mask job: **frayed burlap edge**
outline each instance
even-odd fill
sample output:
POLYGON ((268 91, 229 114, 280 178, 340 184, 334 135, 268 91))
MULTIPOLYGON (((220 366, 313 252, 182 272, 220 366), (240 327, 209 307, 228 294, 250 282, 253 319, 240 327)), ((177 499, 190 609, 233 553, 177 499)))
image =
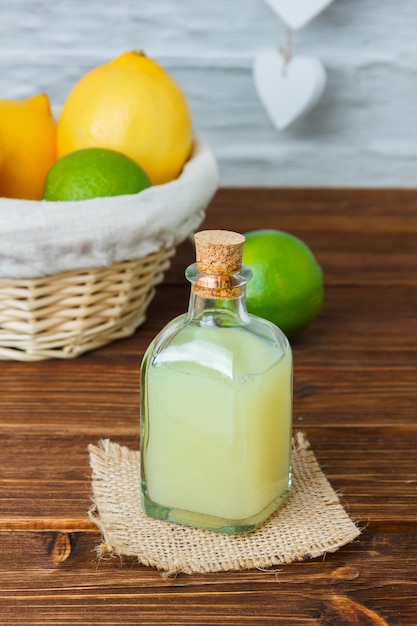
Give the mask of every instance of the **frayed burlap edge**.
POLYGON ((304 434, 299 432, 294 436, 292 461, 293 479, 291 494, 285 505, 254 532, 242 535, 232 535, 182 526, 150 518, 143 512, 141 501, 140 453, 103 439, 97 447, 90 444, 89 450, 92 473, 93 505, 89 512, 90 519, 98 526, 103 537, 100 553, 136 557, 140 563, 162 570, 166 575, 218 572, 235 570, 260 569, 321 556, 334 551, 358 537, 360 530, 349 517, 321 469, 304 434))

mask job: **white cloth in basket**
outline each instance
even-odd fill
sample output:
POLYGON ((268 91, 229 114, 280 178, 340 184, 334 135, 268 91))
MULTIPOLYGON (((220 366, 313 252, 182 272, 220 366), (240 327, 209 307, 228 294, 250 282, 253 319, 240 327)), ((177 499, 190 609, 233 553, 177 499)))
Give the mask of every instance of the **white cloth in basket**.
POLYGON ((219 177, 217 162, 208 144, 203 139, 196 139, 192 156, 177 179, 171 182, 149 188, 138 194, 71 202, 28 201, 0 198, 0 278, 34 278, 70 270, 108 266, 118 261, 140 258, 163 247, 176 246, 199 227, 204 218, 205 209, 218 187, 219 177))

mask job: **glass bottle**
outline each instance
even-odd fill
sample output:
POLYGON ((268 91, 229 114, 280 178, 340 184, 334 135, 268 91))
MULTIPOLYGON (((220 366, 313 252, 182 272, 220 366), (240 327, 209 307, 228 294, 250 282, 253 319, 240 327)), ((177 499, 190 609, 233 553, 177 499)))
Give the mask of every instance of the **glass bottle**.
POLYGON ((292 371, 292 352, 286 336, 272 323, 247 313, 245 287, 252 274, 250 269, 242 264, 244 237, 237 233, 219 230, 198 232, 195 236, 197 261, 186 269, 186 276, 192 285, 188 312, 172 320, 157 336, 146 351, 141 368, 141 437, 142 501, 145 512, 152 517, 182 524, 231 533, 252 531, 275 511, 288 497, 291 480, 292 371))

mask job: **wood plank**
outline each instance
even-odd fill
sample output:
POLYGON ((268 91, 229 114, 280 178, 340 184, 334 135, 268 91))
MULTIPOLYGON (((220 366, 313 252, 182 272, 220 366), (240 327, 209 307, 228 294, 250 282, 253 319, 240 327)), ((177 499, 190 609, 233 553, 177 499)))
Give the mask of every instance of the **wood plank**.
MULTIPOLYGON (((296 421, 296 429, 306 433, 322 469, 354 519, 361 524, 388 531, 395 527, 409 530, 417 527, 417 476, 415 470, 415 430, 394 428, 376 429, 371 425, 367 428, 340 423, 333 426, 324 423, 318 426, 306 419, 296 421)), ((71 427, 73 434, 48 432, 33 432, 32 438, 8 436, 3 430, 4 451, 3 455, 5 467, 13 464, 13 457, 17 454, 26 461, 6 474, 0 484, 0 528, 30 528, 30 520, 33 520, 33 529, 46 528, 56 529, 69 528, 77 530, 86 526, 87 513, 91 503, 91 487, 87 448, 89 443, 97 443, 99 438, 90 433, 76 434, 77 423, 71 427), (53 455, 48 455, 48 450, 53 450, 53 455)), ((122 437, 118 426, 114 424, 106 428, 106 434, 111 440, 138 450, 139 438, 138 423, 130 436, 122 437)))
POLYGON ((208 221, 216 221, 217 228, 229 228, 232 221, 236 227, 240 217, 245 229, 259 228, 264 219, 289 225, 307 232, 328 233, 336 232, 341 240, 340 234, 352 232, 360 233, 373 232, 392 234, 398 233, 417 232, 417 193, 415 189, 347 189, 271 188, 248 188, 244 189, 220 188, 207 210, 208 221))
MULTIPOLYGON (((417 285, 417 261, 416 246, 417 224, 417 193, 413 190, 340 190, 282 189, 277 193, 277 189, 246 189, 242 191, 224 188, 219 190, 207 210, 206 219, 200 228, 222 228, 246 232, 263 228, 272 228, 287 231, 299 237, 310 246, 323 268, 327 285, 342 285, 359 284, 371 286, 376 284, 417 285), (415 271, 404 271, 412 267, 415 271)), ((184 284, 184 268, 195 260, 192 246, 187 240, 178 250, 171 269, 166 278, 167 283, 184 284)))
MULTIPOLYGON (((391 369, 383 365, 379 367, 365 364, 331 366, 332 364, 304 365, 295 352, 294 385, 294 418, 302 418, 306 424, 321 427, 336 426, 350 428, 354 426, 367 426, 377 428, 400 428, 415 432, 416 427, 415 410, 417 399, 416 371, 412 366, 401 366, 391 369)), ((15 439, 17 447, 31 445, 30 438, 35 435, 52 435, 68 437, 68 447, 73 436, 97 438, 118 435, 123 439, 137 433, 139 418, 139 369, 133 369, 129 375, 125 375, 126 391, 120 395, 111 388, 121 376, 116 367, 111 374, 104 371, 100 377, 95 377, 87 366, 83 382, 78 384, 78 394, 69 395, 63 403, 63 393, 55 390, 62 383, 58 366, 55 371, 48 374, 52 392, 48 387, 42 390, 39 379, 34 376, 28 381, 26 387, 30 400, 21 396, 18 388, 5 400, 0 427, 2 434, 15 439)), ((4 477, 20 469, 12 466, 4 466, 4 477)), ((68 373, 68 382, 72 381, 70 371, 66 367, 62 372, 68 373)), ((6 377, 6 383, 11 385, 14 379, 6 377)), ((47 448, 40 451, 46 454, 47 448)))
POLYGON ((97 536, 84 533, 74 533, 64 537, 59 533, 5 533, 0 540, 6 547, 0 566, 0 616, 4 624, 99 624, 197 624, 266 624, 342 626, 387 624, 399 626, 414 624, 417 617, 417 582, 415 576, 417 564, 417 534, 365 533, 356 541, 323 558, 267 570, 205 575, 182 575, 164 580, 157 571, 135 564, 133 559, 126 559, 123 564, 116 558, 98 560, 94 552, 97 536))
POLYGON ((404 272, 405 267, 417 269, 416 243, 417 225, 417 193, 411 190, 394 191, 384 190, 280 190, 279 194, 271 189, 249 189, 237 195, 234 189, 221 189, 208 209, 205 227, 236 229, 239 225, 239 215, 244 215, 244 232, 261 228, 274 228, 287 231, 299 237, 310 246, 322 265, 328 284, 386 284, 391 282, 416 285, 417 281, 417 272, 404 272))
MULTIPOLYGON (((297 359, 302 363, 337 365, 341 363, 348 365, 360 363, 377 366, 415 365, 417 352, 417 289, 399 285, 388 285, 375 286, 371 289, 365 286, 346 286, 327 286, 322 311, 310 327, 291 342, 297 359)), ((143 339, 145 348, 153 337, 169 320, 169 311, 174 311, 176 316, 187 311, 189 294, 188 288, 165 286, 158 293, 149 310, 148 322, 139 330, 135 341, 143 339)), ((125 350, 140 349, 135 342, 130 342, 125 350)))

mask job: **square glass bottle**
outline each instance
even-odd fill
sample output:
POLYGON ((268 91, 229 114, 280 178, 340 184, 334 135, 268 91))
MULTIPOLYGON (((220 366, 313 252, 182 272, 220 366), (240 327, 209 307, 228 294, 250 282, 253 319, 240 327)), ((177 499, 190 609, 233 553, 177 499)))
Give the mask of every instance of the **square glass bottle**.
POLYGON ((274 324, 246 313, 245 286, 251 276, 251 270, 242 264, 244 236, 228 231, 202 231, 195 235, 197 262, 186 269, 186 276, 192 285, 188 312, 171 321, 157 336, 146 351, 141 368, 141 433, 142 499, 145 512, 152 517, 182 524, 231 533, 252 531, 279 507, 288 496, 291 482, 292 354, 288 339, 274 324))

